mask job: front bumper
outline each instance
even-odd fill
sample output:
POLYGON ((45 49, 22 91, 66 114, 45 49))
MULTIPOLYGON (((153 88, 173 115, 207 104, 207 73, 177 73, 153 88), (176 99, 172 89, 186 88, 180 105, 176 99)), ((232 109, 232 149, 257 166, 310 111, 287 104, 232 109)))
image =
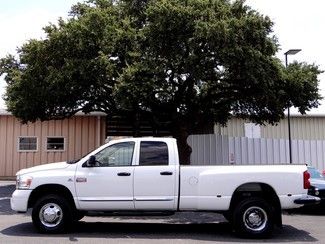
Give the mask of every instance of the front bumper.
POLYGON ((32 191, 33 190, 15 190, 11 197, 10 202, 12 210, 19 212, 25 212, 27 211, 28 203, 29 198, 32 191))
POLYGON ((311 205, 320 203, 321 199, 318 197, 313 196, 309 195, 304 196, 306 197, 302 197, 294 200, 294 203, 298 204, 311 205))

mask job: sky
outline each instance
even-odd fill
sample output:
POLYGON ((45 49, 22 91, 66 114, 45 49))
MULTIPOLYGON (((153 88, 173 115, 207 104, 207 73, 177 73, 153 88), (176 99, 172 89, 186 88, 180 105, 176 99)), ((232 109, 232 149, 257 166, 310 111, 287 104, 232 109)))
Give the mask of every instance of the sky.
MULTIPOLYGON (((325 13, 324 15, 325 4, 325 0, 246 0, 246 4, 250 6, 262 14, 269 16, 274 23, 274 35, 279 39, 280 49, 277 55, 284 63, 284 52, 290 49, 302 49, 302 51, 293 56, 288 56, 288 63, 292 62, 296 60, 301 62, 314 63, 320 66, 321 69, 325 71, 325 32, 323 26, 325 22, 325 13)), ((71 6, 79 1, 77 0, 11 0, 0 0, 0 57, 16 53, 16 48, 19 47, 28 40, 32 38, 44 38, 44 34, 42 28, 49 23, 55 23, 59 17, 67 17, 71 6)), ((321 93, 325 98, 325 75, 324 73, 319 76, 321 93)), ((311 110, 310 114, 325 114, 325 102, 321 101, 322 105, 319 108, 311 110)), ((2 76, 0 79, 0 96, 5 92, 5 83, 2 76)), ((4 108, 4 102, 0 98, 0 108, 4 108)))
MULTIPOLYGON (((262 14, 269 16, 274 23, 273 32, 277 37, 280 45, 280 49, 277 55, 284 63, 285 59, 284 53, 290 49, 302 49, 302 51, 293 56, 288 56, 288 63, 295 61, 318 64, 321 70, 325 71, 325 31, 323 25, 325 22, 325 13, 324 15, 325 4, 325 0, 246 0, 246 4, 250 6, 262 14)), ((321 106, 312 110, 306 114, 325 114, 325 100, 321 100, 321 106)), ((322 73, 319 77, 320 82, 319 86, 322 96, 325 97, 325 73, 322 73)), ((293 109, 292 113, 298 113, 297 110, 293 109)))
MULTIPOLYGON (((38 39, 46 37, 45 36, 42 28, 50 23, 56 23, 59 17, 66 18, 72 5, 78 2, 78 0, 0 0, 0 54, 0 58, 4 57, 8 54, 16 54, 16 49, 30 39, 34 38, 38 39)), ((2 75, 0 78, 0 96, 2 96, 5 90, 5 82, 2 75)), ((5 107, 4 102, 0 97, 0 109, 5 107)))

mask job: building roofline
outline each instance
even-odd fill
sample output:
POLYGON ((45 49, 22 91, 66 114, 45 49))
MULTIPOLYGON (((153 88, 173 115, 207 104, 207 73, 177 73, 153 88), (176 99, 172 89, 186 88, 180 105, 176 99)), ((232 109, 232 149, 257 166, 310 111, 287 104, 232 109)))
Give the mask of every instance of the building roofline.
POLYGON ((86 113, 80 111, 78 112, 73 116, 107 116, 107 114, 103 112, 98 111, 92 112, 86 114, 86 113))
MULTIPOLYGON (((303 115, 295 111, 295 112, 290 113, 290 117, 325 117, 325 113, 320 113, 310 112, 306 114, 303 114, 303 115)), ((97 111, 98 112, 91 112, 86 114, 80 111, 73 116, 101 116, 103 117, 108 115, 106 113, 97 111)), ((0 108, 0 116, 3 115, 12 115, 12 113, 3 108, 0 108)), ((285 117, 287 117, 287 113, 285 111, 285 117)))
MULTIPOLYGON (((78 112, 73 116, 104 116, 108 115, 106 113, 97 111, 98 112, 91 112, 86 114, 80 111, 78 112)), ((0 109, 0 116, 3 115, 11 115, 13 114, 5 109, 1 108, 0 109)))
MULTIPOLYGON (((290 117, 325 117, 325 114, 302 114, 304 115, 300 114, 290 114, 290 117)), ((287 118, 288 116, 286 113, 284 117, 287 118)))
POLYGON ((10 115, 12 114, 5 109, 0 108, 0 115, 10 115))
MULTIPOLYGON (((308 113, 304 114, 296 113, 290 113, 290 117, 325 117, 325 113, 308 113)), ((286 113, 285 116, 286 117, 288 117, 286 113)))

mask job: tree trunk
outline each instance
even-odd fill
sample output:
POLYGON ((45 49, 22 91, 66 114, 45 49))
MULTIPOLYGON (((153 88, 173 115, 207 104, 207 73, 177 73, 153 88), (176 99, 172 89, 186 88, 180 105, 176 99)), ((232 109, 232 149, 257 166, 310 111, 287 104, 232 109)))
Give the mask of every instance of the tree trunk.
POLYGON ((136 111, 133 115, 133 137, 139 137, 141 136, 140 125, 140 119, 141 121, 140 115, 138 111, 136 111))
POLYGON ((176 126, 174 131, 173 129, 173 137, 177 139, 177 143, 179 156, 179 160, 181 165, 189 165, 190 163, 190 157, 192 152, 192 148, 187 144, 187 139, 189 135, 187 127, 183 126, 177 126, 176 126))

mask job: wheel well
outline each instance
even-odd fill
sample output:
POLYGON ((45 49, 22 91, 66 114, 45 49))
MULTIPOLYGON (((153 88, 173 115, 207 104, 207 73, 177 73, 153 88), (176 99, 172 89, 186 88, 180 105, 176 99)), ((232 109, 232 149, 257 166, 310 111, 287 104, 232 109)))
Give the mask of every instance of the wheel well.
POLYGON ((69 189, 66 187, 62 185, 58 184, 45 184, 47 185, 42 185, 38 187, 33 190, 30 197, 29 198, 28 204, 28 208, 32 208, 38 199, 39 199, 43 196, 50 194, 55 194, 63 197, 67 199, 71 205, 71 207, 76 208, 73 198, 73 197, 69 189))
POLYGON ((275 191, 270 185, 263 183, 247 183, 238 187, 234 192, 231 201, 229 211, 233 212, 235 208, 242 200, 253 197, 258 197, 264 199, 274 208, 275 214, 275 223, 279 226, 283 225, 282 224, 281 207, 280 201, 275 191))

